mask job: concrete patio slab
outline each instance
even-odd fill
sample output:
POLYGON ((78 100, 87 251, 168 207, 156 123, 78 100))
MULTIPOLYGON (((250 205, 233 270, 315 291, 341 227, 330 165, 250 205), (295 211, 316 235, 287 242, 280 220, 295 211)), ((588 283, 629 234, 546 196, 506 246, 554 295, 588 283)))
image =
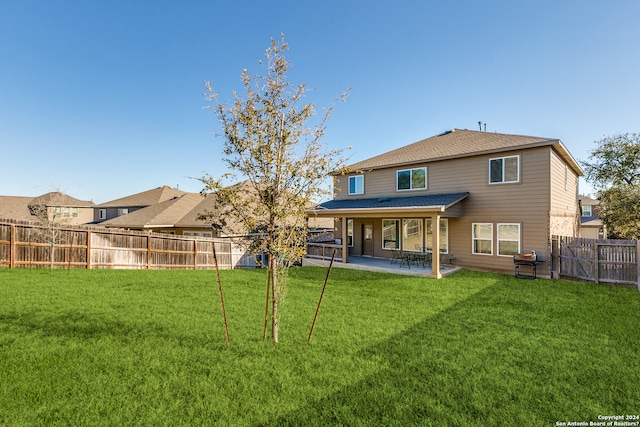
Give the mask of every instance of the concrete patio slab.
MULTIPOLYGON (((372 271, 376 272, 433 278, 431 267, 427 267, 413 266, 409 267, 396 263, 392 263, 390 259, 377 258, 356 256, 350 255, 347 263, 334 261, 333 267, 338 268, 344 268, 356 270, 372 271)), ((331 261, 312 258, 303 258, 302 266, 311 266, 328 267, 331 261)), ((453 265, 445 264, 447 265, 441 265, 440 272, 442 276, 461 270, 463 268, 453 265)))

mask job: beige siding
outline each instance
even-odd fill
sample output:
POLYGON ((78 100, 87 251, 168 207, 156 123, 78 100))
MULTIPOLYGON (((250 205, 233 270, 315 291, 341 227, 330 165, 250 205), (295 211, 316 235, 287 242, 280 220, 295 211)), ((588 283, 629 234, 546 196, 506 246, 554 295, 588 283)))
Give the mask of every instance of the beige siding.
POLYGON ((578 202, 578 176, 574 171, 567 167, 565 162, 561 159, 555 151, 550 150, 551 189, 550 204, 550 235, 557 235, 570 236, 577 235, 579 225, 578 202))
POLYGON ((602 237, 599 233, 600 229, 600 227, 586 227, 584 226, 580 228, 580 232, 581 230, 580 237, 590 239, 602 239, 602 237))
POLYGON ((94 211, 93 207, 79 207, 78 210, 79 216, 72 221, 71 224, 84 224, 91 223, 93 220, 93 215, 94 211))

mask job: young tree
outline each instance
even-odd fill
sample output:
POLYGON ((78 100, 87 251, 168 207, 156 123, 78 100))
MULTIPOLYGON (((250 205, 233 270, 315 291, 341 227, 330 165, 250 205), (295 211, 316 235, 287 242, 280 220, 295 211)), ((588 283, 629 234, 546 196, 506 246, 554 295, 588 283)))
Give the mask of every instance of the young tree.
MULTIPOLYGON (((325 125, 333 110, 335 103, 317 118, 315 103, 302 103, 309 89, 303 84, 295 86, 287 81, 286 74, 290 64, 283 55, 289 48, 282 35, 280 43, 273 39, 260 64, 265 72, 261 75, 251 73, 244 69, 241 76, 246 94, 244 99, 234 92, 234 103, 228 104, 222 101, 209 82, 205 83, 208 98, 219 122, 224 140, 223 159, 230 172, 218 178, 206 173, 200 180, 206 185, 202 192, 215 198, 215 210, 202 216, 220 226, 227 234, 249 236, 251 250, 255 253, 268 253, 268 274, 271 292, 271 333, 273 342, 278 342, 280 305, 285 295, 287 270, 290 265, 304 256, 306 251, 307 224, 305 212, 312 200, 318 200, 328 191, 324 185, 328 173, 343 167, 346 160, 342 150, 328 149, 320 141, 325 132, 325 125), (224 181, 243 181, 240 185, 225 186, 224 181), (317 120, 312 129, 306 124, 313 119, 317 120)), ((346 92, 338 100, 346 101, 346 92)))
POLYGON ((612 237, 627 239, 640 239, 640 133, 624 133, 603 138, 595 142, 599 146, 590 153, 591 162, 581 162, 584 169, 587 181, 593 184, 597 191, 597 196, 600 201, 600 208, 599 215, 608 228, 608 234, 612 237))
POLYGON ((70 222, 70 218, 64 216, 63 208, 67 205, 68 196, 57 189, 33 200, 29 205, 29 209, 34 218, 35 222, 39 227, 35 229, 34 237, 38 240, 45 242, 49 245, 48 253, 50 268, 54 268, 56 256, 56 245, 60 243, 65 238, 62 227, 70 222))

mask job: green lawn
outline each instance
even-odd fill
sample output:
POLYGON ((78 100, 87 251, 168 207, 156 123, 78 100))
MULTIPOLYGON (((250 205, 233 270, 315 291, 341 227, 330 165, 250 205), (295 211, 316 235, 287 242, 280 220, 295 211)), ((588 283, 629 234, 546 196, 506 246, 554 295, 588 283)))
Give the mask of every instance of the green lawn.
POLYGON ((226 348, 214 271, 0 270, 0 425, 84 426, 163 425, 399 425, 475 425, 552 426, 558 421, 598 421, 598 415, 639 414, 640 404, 640 293, 635 289, 561 281, 516 279, 508 275, 462 272, 437 280, 336 269, 332 272, 311 344, 306 341, 327 270, 312 268, 293 268, 283 311, 279 345, 261 341, 266 271, 221 271, 232 348, 226 348))

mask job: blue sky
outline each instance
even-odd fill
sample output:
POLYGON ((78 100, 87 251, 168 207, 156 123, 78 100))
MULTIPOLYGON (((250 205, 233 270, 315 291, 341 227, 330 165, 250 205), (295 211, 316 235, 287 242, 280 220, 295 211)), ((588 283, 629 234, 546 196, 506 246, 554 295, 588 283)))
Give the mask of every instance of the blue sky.
MULTIPOLYGON (((355 162, 454 128, 478 129, 478 120, 486 124, 487 131, 560 138, 577 160, 586 160, 597 139, 618 133, 640 131, 640 4, 637 0, 435 1, 231 1, 0 0, 0 195, 36 196, 57 188, 79 199, 100 203, 164 185, 197 192, 203 187, 195 178, 206 172, 218 176, 225 172, 221 158, 222 141, 212 135, 218 127, 214 114, 206 109, 204 81, 210 81, 224 100, 232 100, 233 89, 242 93, 241 70, 262 71, 258 63, 271 39, 284 33, 290 49, 286 56, 292 65, 288 80, 317 88, 308 98, 320 107, 327 106, 348 87, 352 88, 348 102, 338 105, 330 118, 324 142, 332 148, 352 147, 351 160, 355 162)), ((593 190, 582 180, 581 191, 587 194, 593 190)))

